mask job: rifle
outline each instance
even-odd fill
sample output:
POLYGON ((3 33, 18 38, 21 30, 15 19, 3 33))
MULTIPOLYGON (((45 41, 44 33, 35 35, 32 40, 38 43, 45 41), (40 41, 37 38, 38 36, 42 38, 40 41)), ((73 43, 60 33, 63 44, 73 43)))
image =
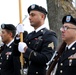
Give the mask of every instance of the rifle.
POLYGON ((51 75, 51 73, 53 70, 55 66, 56 65, 59 58, 63 52, 65 48, 66 44, 67 43, 63 42, 60 47, 58 51, 55 51, 55 52, 52 57, 51 60, 46 64, 50 66, 49 67, 46 73, 46 75, 51 75))

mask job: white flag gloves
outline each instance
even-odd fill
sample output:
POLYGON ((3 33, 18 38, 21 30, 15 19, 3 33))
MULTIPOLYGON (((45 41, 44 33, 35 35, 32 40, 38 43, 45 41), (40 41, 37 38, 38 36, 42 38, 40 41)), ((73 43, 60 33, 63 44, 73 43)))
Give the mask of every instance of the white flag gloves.
POLYGON ((17 28, 16 34, 20 34, 20 32, 24 32, 24 25, 23 24, 19 24, 18 26, 17 24, 16 30, 17 28))
POLYGON ((24 47, 25 48, 26 47, 27 49, 27 44, 23 42, 19 42, 18 48, 19 52, 24 53, 25 53, 24 47))

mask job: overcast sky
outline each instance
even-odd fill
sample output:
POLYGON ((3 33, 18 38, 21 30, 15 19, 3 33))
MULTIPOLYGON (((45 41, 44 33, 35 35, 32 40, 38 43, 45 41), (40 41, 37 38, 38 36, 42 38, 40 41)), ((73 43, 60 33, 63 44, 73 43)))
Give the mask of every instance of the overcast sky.
MULTIPOLYGON (((0 24, 5 23, 11 23, 15 25, 16 27, 19 22, 19 0, 0 0, 0 24)), ((37 4, 42 6, 46 9, 47 9, 46 0, 21 0, 22 2, 22 18, 26 17, 24 16, 27 15, 27 17, 24 21, 23 24, 25 24, 25 31, 26 29, 29 33, 30 32, 34 29, 31 27, 30 26, 28 18, 27 8, 32 4, 37 4)), ((48 20, 46 18, 45 24, 46 22, 46 27, 49 28, 48 24, 48 20)))

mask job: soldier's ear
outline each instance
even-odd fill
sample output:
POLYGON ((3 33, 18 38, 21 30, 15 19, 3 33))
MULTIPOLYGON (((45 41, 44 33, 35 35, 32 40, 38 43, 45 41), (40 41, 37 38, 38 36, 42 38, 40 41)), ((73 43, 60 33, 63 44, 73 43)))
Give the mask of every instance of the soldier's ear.
POLYGON ((9 35, 12 37, 14 35, 10 32, 9 31, 9 35))

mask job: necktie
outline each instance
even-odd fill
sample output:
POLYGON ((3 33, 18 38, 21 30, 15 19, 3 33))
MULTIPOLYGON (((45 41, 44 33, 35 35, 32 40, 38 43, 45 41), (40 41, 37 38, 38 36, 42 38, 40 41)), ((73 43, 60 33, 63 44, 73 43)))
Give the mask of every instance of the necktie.
POLYGON ((6 44, 4 48, 5 48, 6 50, 7 46, 6 44))
POLYGON ((69 50, 68 49, 68 47, 65 47, 65 51, 69 50))

